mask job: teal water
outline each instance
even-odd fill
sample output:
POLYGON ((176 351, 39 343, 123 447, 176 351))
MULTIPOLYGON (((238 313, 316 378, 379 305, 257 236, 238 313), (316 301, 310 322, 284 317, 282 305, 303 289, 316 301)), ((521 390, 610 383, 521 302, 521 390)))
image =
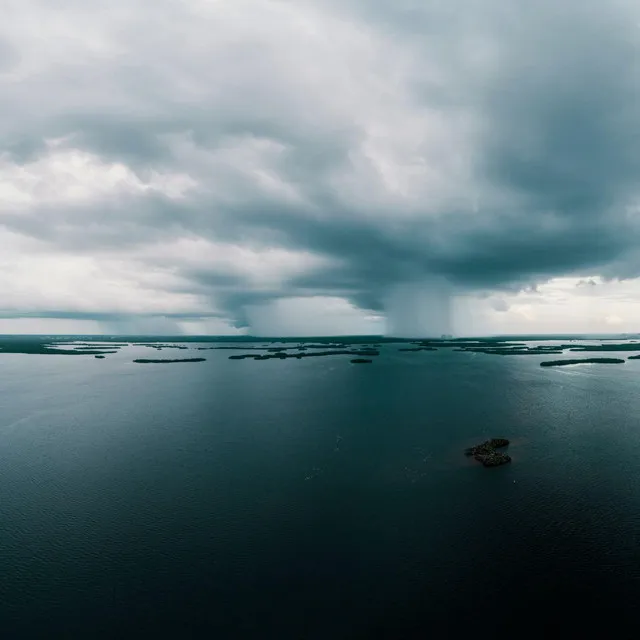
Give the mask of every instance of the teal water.
POLYGON ((228 351, 165 351, 157 357, 207 357, 207 362, 164 365, 136 364, 131 361, 157 352, 132 346, 106 358, 2 354, 0 364, 0 618, 4 637, 141 637, 145 634, 225 638, 392 638, 522 635, 536 627, 591 632, 633 620, 640 589, 640 359, 621 365, 591 365, 544 370, 538 364, 548 356, 497 356, 447 351, 404 353, 388 344, 372 365, 351 365, 345 356, 262 362, 228 360, 228 351), (465 447, 493 436, 511 438, 512 465, 488 470, 461 454, 465 447))

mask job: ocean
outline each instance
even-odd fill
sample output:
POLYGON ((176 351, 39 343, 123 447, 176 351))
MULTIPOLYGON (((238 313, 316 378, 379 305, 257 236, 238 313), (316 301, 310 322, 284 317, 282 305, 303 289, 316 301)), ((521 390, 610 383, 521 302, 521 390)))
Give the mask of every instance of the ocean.
POLYGON ((351 364, 347 355, 281 360, 228 360, 235 350, 195 350, 200 344, 187 342, 188 350, 156 352, 144 346, 129 346, 105 357, 0 353, 0 630, 5 638, 176 637, 314 639, 535 636, 538 632, 619 635, 634 622, 640 598, 640 359, 619 364, 540 368, 545 355, 508 356, 452 351, 401 352, 398 344, 383 344, 373 364, 351 364), (511 464, 488 469, 462 453, 466 447, 492 437, 508 437, 511 464), (205 357, 205 362, 164 364, 133 363, 142 357, 205 357))

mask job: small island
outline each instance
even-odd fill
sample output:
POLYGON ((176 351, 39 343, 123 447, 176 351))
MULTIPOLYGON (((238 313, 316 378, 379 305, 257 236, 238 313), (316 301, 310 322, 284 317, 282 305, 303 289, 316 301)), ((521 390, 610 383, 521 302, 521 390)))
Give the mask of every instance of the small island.
POLYGON ((540 366, 545 367, 552 367, 582 364, 621 364, 625 363, 625 359, 613 358, 586 358, 584 359, 571 359, 548 361, 544 361, 540 363, 540 366))
POLYGON ((511 457, 504 453, 496 451, 497 448, 505 447, 509 445, 509 440, 504 438, 493 438, 482 443, 471 447, 465 450, 465 455, 469 456, 473 456, 475 460, 482 463, 486 467, 493 467, 502 465, 511 462, 511 457))
POLYGON ((132 362, 137 363, 151 363, 155 364, 166 363, 189 363, 206 361, 206 358, 190 358, 186 359, 136 359, 132 362))

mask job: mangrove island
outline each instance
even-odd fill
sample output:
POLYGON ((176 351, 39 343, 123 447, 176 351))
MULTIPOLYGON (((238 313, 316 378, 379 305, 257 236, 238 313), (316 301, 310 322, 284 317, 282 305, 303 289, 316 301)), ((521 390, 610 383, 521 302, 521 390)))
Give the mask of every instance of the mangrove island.
POLYGON ((552 367, 581 364, 621 364, 625 363, 625 359, 613 358, 586 358, 584 359, 571 359, 548 361, 544 361, 540 363, 540 366, 545 367, 552 367))
POLYGON ((465 450, 465 455, 469 456, 473 456, 475 460, 482 463, 486 467, 490 467, 499 466, 511 462, 511 457, 504 453, 496 451, 497 448, 505 447, 509 445, 509 440, 504 438, 493 438, 482 443, 471 447, 465 450))

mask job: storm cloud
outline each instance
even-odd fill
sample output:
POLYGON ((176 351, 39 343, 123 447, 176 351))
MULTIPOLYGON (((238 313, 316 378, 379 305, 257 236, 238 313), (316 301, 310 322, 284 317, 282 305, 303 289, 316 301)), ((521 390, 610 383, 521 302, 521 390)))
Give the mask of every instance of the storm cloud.
POLYGON ((152 3, 116 0, 102 2, 24 0, 8 3, 0 28, 0 315, 5 318, 36 317, 92 319, 112 328, 117 319, 162 317, 256 332, 318 331, 317 312, 329 310, 328 326, 351 334, 355 327, 399 333, 446 332, 456 294, 493 299, 489 307, 497 314, 509 312, 503 296, 529 295, 533 287, 558 278, 625 280, 640 277, 640 110, 640 7, 630 2, 554 2, 365 0, 162 0, 152 3))

